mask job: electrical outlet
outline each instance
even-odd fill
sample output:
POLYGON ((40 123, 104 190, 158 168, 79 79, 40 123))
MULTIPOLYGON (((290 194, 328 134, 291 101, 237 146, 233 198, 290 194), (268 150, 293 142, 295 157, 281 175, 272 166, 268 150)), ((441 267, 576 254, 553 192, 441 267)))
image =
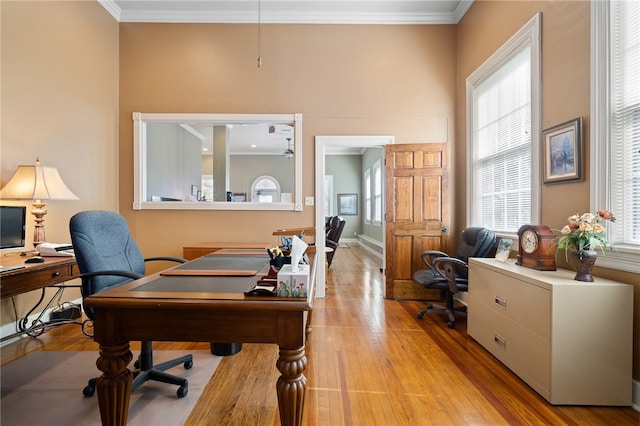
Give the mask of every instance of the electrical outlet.
POLYGON ((313 206, 314 204, 314 197, 305 197, 305 205, 308 206, 313 206))

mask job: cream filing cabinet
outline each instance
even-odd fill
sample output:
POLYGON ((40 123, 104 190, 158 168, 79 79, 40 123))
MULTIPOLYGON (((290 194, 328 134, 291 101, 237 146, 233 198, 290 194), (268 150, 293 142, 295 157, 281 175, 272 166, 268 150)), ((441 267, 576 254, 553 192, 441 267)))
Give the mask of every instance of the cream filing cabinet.
POLYGON ((540 271, 517 265, 513 259, 505 263, 492 259, 471 258, 469 264, 468 334, 552 404, 630 406, 632 401, 633 286, 595 277, 593 283, 574 281, 575 272, 566 270, 540 271))

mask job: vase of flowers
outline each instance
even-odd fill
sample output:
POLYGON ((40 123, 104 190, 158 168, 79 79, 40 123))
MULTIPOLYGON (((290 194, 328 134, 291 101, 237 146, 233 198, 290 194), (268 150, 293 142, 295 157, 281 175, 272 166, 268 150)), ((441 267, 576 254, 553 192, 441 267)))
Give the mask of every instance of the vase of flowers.
POLYGON ((564 249, 568 257, 570 256, 572 263, 576 269, 577 273, 574 279, 580 281, 593 282, 593 278, 591 272, 598 255, 597 251, 598 247, 604 254, 604 248, 611 246, 606 238, 606 229, 604 225, 605 221, 615 222, 615 218, 611 212, 606 210, 597 210, 596 213, 585 213, 581 215, 577 214, 573 215, 568 218, 569 223, 562 228, 561 235, 558 240, 558 247, 564 249))

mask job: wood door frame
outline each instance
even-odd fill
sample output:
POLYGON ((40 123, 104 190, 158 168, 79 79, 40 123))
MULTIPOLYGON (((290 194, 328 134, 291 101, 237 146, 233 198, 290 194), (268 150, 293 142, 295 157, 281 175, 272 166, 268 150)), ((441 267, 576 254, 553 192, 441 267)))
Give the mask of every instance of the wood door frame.
MULTIPOLYGON (((316 207, 315 212, 316 234, 315 242, 318 247, 324 247, 325 245, 323 199, 324 201, 324 189, 325 159, 327 147, 383 147, 386 145, 395 143, 395 136, 315 136, 315 203, 316 207)), ((320 298, 324 298, 326 294, 326 283, 325 268, 318 266, 316 277, 316 297, 320 298)), ((385 233, 383 228, 383 265, 385 261, 386 242, 385 241, 385 233)))

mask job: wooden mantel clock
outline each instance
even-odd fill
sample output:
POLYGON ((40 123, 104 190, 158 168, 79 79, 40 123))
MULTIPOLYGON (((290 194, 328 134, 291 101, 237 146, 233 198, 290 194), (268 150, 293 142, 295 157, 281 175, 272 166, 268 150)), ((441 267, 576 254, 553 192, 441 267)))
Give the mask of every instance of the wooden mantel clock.
POLYGON ((527 224, 520 227, 518 231, 519 245, 518 247, 517 264, 523 266, 543 271, 556 271, 556 267, 554 241, 556 237, 547 225, 533 225, 527 224))

